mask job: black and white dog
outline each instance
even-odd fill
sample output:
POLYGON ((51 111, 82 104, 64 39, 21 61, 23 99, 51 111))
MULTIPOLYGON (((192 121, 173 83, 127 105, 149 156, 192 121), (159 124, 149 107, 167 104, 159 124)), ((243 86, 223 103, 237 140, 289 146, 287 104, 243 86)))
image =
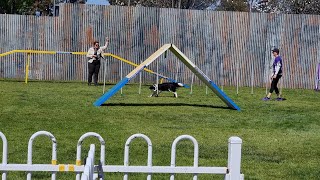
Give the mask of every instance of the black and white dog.
POLYGON ((163 91, 168 91, 173 93, 175 98, 179 97, 178 96, 176 91, 178 87, 183 87, 183 84, 181 83, 161 83, 163 84, 158 84, 158 86, 157 88, 157 84, 154 84, 148 88, 152 91, 154 92, 148 97, 151 97, 156 96, 156 97, 163 91), (158 93, 157 91, 158 89, 158 93))

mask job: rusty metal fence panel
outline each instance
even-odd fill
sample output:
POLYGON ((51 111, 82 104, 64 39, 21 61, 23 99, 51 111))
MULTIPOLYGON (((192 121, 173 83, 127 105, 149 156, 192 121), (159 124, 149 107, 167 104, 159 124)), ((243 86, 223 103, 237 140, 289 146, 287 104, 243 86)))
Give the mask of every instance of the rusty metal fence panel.
MULTIPOLYGON (((98 40, 103 45, 105 36, 110 37, 110 45, 107 51, 139 64, 165 43, 173 43, 183 52, 218 85, 231 86, 248 86, 263 87, 269 81, 270 67, 272 61, 271 50, 274 46, 280 48, 284 63, 284 76, 281 81, 284 88, 313 88, 316 74, 316 66, 320 61, 320 16, 312 15, 287 15, 256 13, 211 11, 188 10, 138 7, 104 6, 73 4, 60 4, 60 17, 42 17, 0 14, 0 53, 18 49, 26 49, 60 51, 87 51, 94 40, 98 40)), ((85 57, 80 55, 61 54, 59 55, 32 55, 29 78, 40 80, 78 81, 87 81, 87 62, 85 57)), ((158 62, 149 67, 154 71, 158 70, 162 74, 186 83, 191 83, 193 76, 191 72, 170 53, 167 58, 161 57, 158 62)), ((27 55, 18 53, 0 58, 0 78, 24 78, 27 55)), ((134 67, 108 57, 105 65, 101 69, 101 73, 107 67, 107 81, 114 83, 131 71, 134 67), (121 65, 123 70, 121 75, 121 65)), ((147 73, 142 73, 143 83, 152 83, 156 82, 156 77, 147 73)), ((99 75, 102 80, 103 72, 99 75)), ((194 81, 199 84, 199 79, 194 81)))

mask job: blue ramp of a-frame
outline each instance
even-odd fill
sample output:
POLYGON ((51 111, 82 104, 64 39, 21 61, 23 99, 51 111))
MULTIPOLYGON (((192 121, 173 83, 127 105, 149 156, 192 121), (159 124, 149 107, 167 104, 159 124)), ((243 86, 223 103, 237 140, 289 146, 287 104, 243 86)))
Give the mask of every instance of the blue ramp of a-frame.
POLYGON ((219 97, 230 107, 233 109, 240 111, 240 107, 235 104, 220 88, 212 81, 210 80, 209 82, 211 85, 215 90, 215 92, 218 96, 219 97))
POLYGON ((94 102, 94 106, 100 106, 111 97, 117 92, 124 86, 128 83, 130 79, 126 77, 124 78, 114 86, 106 93, 99 98, 99 99, 95 101, 97 102, 94 102))
POLYGON ((240 107, 235 104, 220 88, 211 80, 197 67, 195 66, 193 67, 189 65, 191 64, 186 64, 190 69, 190 70, 194 72, 196 76, 208 86, 220 99, 228 105, 228 107, 232 108, 232 109, 240 111, 241 110, 240 107))
POLYGON ((235 104, 219 87, 202 72, 199 68, 182 53, 176 46, 172 45, 171 46, 170 50, 192 71, 195 75, 211 89, 221 100, 227 104, 229 108, 240 111, 240 107, 235 104))
POLYGON ((232 101, 215 83, 206 75, 197 67, 196 66, 194 67, 189 67, 193 72, 194 70, 195 75, 197 75, 199 79, 203 81, 220 99, 228 105, 228 107, 232 108, 232 109, 240 111, 241 110, 239 106, 232 101))

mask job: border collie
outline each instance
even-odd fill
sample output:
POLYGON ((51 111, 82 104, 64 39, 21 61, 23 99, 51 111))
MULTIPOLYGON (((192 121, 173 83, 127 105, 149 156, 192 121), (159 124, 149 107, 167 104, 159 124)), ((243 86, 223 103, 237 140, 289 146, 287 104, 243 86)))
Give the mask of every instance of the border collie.
POLYGON ((173 93, 175 98, 179 97, 178 96, 176 91, 178 89, 176 88, 183 87, 183 84, 181 83, 161 83, 163 84, 158 84, 158 89, 157 86, 157 84, 154 84, 149 87, 150 90, 154 92, 148 97, 152 97, 154 96, 158 97, 159 94, 163 91, 168 91, 173 93), (157 88, 158 90, 158 94, 157 92, 157 88))

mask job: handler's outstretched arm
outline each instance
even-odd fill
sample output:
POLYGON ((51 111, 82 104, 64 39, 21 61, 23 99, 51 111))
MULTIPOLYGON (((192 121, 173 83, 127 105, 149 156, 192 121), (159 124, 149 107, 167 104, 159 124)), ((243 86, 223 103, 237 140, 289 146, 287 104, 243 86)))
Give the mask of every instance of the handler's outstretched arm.
POLYGON ((106 41, 104 46, 100 47, 103 51, 104 50, 108 47, 109 42, 109 38, 107 36, 106 38, 105 42, 106 41))

